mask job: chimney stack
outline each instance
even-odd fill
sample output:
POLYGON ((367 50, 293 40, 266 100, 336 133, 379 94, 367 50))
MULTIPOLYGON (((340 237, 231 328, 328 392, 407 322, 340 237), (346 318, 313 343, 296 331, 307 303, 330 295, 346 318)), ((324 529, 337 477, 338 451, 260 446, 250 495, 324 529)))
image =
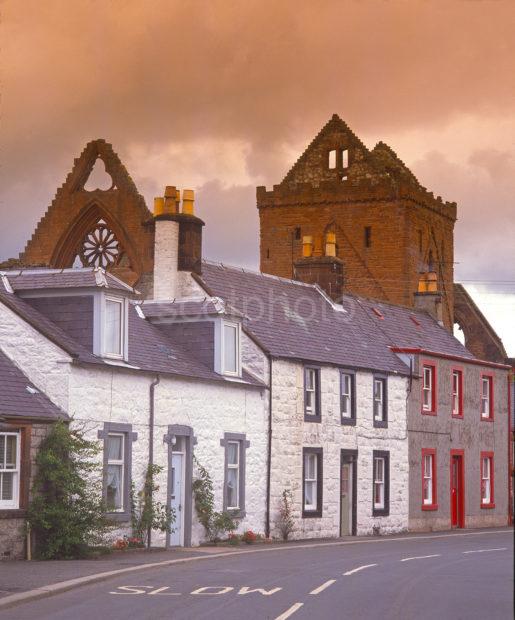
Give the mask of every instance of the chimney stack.
POLYGON ((309 284, 318 284, 333 300, 337 301, 342 297, 344 280, 343 273, 343 261, 336 256, 336 237, 335 233, 327 233, 325 243, 322 236, 317 236, 313 243, 313 236, 304 236, 302 257, 294 262, 294 278, 309 284))
POLYGON ((414 305, 417 310, 424 311, 434 318, 439 324, 443 326, 443 314, 442 295, 438 288, 438 277, 436 272, 432 271, 419 274, 418 290, 414 294, 414 305))
POLYGON ((183 208, 180 212, 180 200, 181 192, 174 186, 166 186, 164 197, 155 197, 154 203, 155 244, 154 251, 154 299, 169 300, 183 296, 182 291, 187 280, 182 274, 189 272, 201 273, 202 247, 202 229, 204 222, 194 215, 194 190, 183 190, 183 208))

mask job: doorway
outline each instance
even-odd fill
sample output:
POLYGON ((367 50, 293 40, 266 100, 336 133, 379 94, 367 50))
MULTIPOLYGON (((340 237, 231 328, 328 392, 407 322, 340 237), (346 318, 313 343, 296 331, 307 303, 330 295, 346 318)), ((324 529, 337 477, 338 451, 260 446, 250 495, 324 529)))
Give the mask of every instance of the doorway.
POLYGON ((170 546, 183 546, 184 542, 183 518, 184 496, 184 452, 172 452, 170 492, 170 503, 171 513, 175 515, 175 520, 173 524, 173 530, 170 535, 170 546))
POLYGON ((357 496, 357 450, 343 450, 342 448, 341 453, 340 478, 340 536, 347 536, 356 535, 356 518, 357 496))
POLYGON ((464 509, 464 496, 465 492, 464 485, 464 450, 451 450, 451 470, 450 474, 451 478, 450 498, 451 506, 451 528, 463 528, 465 520, 464 509))

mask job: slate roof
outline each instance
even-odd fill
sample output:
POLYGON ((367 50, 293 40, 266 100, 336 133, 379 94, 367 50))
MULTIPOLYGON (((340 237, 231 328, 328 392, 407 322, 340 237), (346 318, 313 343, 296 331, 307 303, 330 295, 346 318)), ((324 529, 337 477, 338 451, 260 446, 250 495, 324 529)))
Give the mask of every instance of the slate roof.
POLYGON ((317 287, 268 275, 207 262, 203 262, 201 279, 210 294, 223 297, 245 315, 244 327, 272 356, 407 374, 406 366, 389 347, 418 348, 473 359, 473 355, 455 338, 426 313, 403 307, 347 295, 343 297, 341 306, 332 303, 317 287), (383 318, 378 317, 373 308, 378 310, 383 318))
POLYGON ((228 314, 241 316, 241 313, 232 308, 221 299, 216 297, 206 297, 197 299, 178 299, 171 301, 157 301, 149 300, 145 301, 141 304, 141 308, 145 316, 149 318, 173 318, 194 317, 209 316, 223 314, 228 314))
POLYGON ((100 268, 55 269, 41 268, 42 269, 8 270, 2 272, 7 278, 12 288, 15 292, 30 290, 51 289, 88 288, 94 287, 108 288, 128 292, 135 292, 132 288, 110 273, 100 268))
POLYGON ((267 351, 274 357, 296 359, 328 364, 409 374, 408 367, 385 344, 384 338, 353 298, 349 298, 346 308, 336 306, 314 286, 204 261, 200 278, 209 294, 222 297, 246 316, 243 322, 245 330, 267 351))
MULTIPOLYGON (((235 381, 217 373, 195 358, 181 347, 176 345, 158 328, 145 319, 138 316, 134 305, 130 303, 129 318, 129 354, 127 364, 148 372, 158 372, 181 376, 234 383, 235 381)), ((112 368, 113 363, 95 355, 72 338, 52 321, 15 294, 6 292, 5 287, 0 279, 0 303, 3 303, 56 345, 64 350, 78 362, 112 368)), ((263 384, 246 372, 242 376, 242 380, 246 383, 259 386, 263 384)))
POLYGON ((39 391, 19 368, 0 350, 0 417, 10 418, 14 417, 47 420, 68 419, 67 414, 49 400, 47 396, 39 391))

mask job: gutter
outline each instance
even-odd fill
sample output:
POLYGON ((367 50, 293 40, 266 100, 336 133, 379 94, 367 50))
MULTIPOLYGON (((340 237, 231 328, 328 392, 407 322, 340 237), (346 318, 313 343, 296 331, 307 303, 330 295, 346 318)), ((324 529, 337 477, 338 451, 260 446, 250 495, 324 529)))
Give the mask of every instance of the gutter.
POLYGON ((268 355, 269 365, 269 394, 268 417, 267 457, 266 484, 266 502, 265 525, 265 537, 270 538, 270 506, 271 484, 271 460, 272 438, 272 401, 273 393, 272 370, 273 360, 271 355, 268 355))
MULTIPOLYGON (((149 389, 149 442, 148 463, 148 467, 151 468, 154 463, 154 430, 155 396, 155 388, 161 381, 158 373, 155 378, 151 383, 149 389)), ((152 529, 150 524, 147 530, 147 549, 150 550, 151 544, 151 533, 152 529)), ((148 490, 148 497, 151 503, 152 501, 152 485, 148 490)))
POLYGON ((485 366, 507 370, 511 369, 510 365, 472 358, 466 358, 468 357, 453 354, 449 354, 438 352, 416 347, 403 347, 389 346, 390 350, 395 353, 408 353, 421 354, 451 360, 477 365, 485 366))

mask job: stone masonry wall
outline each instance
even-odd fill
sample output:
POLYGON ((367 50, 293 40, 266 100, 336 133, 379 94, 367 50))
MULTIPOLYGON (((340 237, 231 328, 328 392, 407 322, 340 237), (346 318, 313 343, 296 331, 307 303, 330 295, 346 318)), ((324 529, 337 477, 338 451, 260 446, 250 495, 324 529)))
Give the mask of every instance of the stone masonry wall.
POLYGON ((338 368, 323 366, 321 372, 321 395, 322 423, 304 422, 304 389, 303 366, 298 363, 275 360, 273 364, 273 416, 271 510, 272 534, 279 535, 276 525, 281 495, 284 489, 292 490, 294 499, 295 538, 316 537, 338 537, 340 530, 340 449, 357 449, 357 535, 373 534, 375 528, 381 534, 406 531, 408 524, 408 445, 406 431, 406 403, 407 383, 404 377, 388 376, 388 429, 373 429, 372 416, 372 374, 368 372, 356 372, 357 403, 356 426, 343 426, 340 421, 340 377, 338 368), (323 509, 321 518, 302 518, 302 447, 323 447, 323 509), (390 450, 390 515, 385 517, 372 517, 372 450, 390 450))

